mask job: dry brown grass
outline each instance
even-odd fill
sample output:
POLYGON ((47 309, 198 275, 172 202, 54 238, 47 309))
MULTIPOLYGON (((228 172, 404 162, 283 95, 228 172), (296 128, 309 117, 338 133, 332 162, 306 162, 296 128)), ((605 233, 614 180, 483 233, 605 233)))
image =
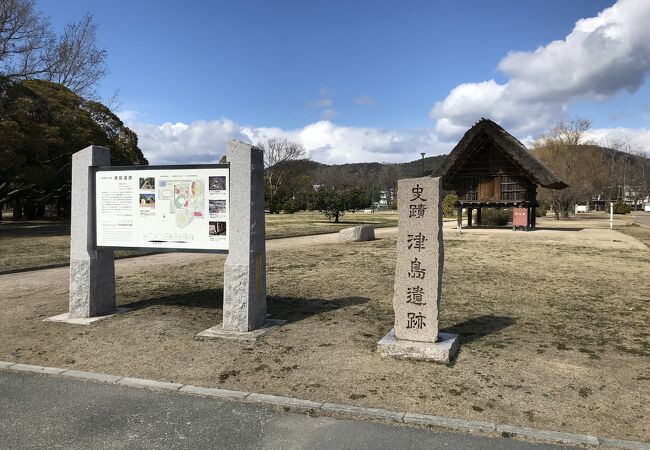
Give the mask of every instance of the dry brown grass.
POLYGON ((150 269, 144 266, 118 272, 118 303, 132 307, 131 312, 85 327, 41 322, 42 318, 67 310, 67 284, 65 278, 40 290, 15 288, 0 300, 0 359, 292 396, 316 400, 395 409, 613 437, 649 440, 650 322, 650 252, 646 250, 619 250, 503 240, 488 241, 447 235, 441 325, 444 330, 460 333, 463 344, 457 362, 450 367, 424 362, 380 358, 375 343, 392 328, 392 289, 395 258, 395 240, 385 239, 352 245, 326 245, 268 252, 269 313, 272 318, 287 319, 288 323, 256 344, 195 340, 195 333, 221 322, 223 256, 210 257, 207 261, 150 269))
POLYGON ((397 215, 395 211, 379 211, 373 214, 361 212, 347 212, 340 219, 339 223, 330 222, 324 214, 316 212, 306 212, 291 214, 267 214, 265 217, 267 239, 330 233, 339 231, 341 229, 362 224, 372 224, 376 227, 397 226, 397 215))
MULTIPOLYGON (((69 263, 70 223, 51 221, 27 221, 14 223, 10 222, 0 223, 0 273, 21 270, 25 270, 64 265, 69 263)), ((341 217, 340 223, 331 222, 321 213, 306 213, 266 215, 266 231, 268 239, 310 235, 336 232, 344 228, 362 224, 373 224, 377 227, 397 226, 397 216, 394 210, 372 214, 360 212, 348 213, 341 217)), ((115 258, 120 258, 146 254, 146 252, 130 251, 116 251, 115 258)))

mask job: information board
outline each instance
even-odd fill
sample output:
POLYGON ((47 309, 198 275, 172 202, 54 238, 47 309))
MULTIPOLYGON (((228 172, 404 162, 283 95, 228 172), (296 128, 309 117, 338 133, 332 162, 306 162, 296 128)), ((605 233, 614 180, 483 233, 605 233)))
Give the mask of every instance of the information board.
POLYGON ((132 248, 152 248, 172 250, 203 251, 228 251, 229 185, 229 170, 227 165, 201 165, 191 166, 101 167, 95 172, 95 194, 96 200, 95 223, 97 247, 132 248))

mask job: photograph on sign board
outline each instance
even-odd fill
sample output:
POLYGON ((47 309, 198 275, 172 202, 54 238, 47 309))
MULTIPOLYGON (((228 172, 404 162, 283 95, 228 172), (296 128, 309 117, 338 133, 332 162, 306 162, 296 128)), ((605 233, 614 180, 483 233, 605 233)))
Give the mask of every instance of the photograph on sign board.
POLYGON ((226 212, 226 200, 209 200, 209 212, 211 215, 214 214, 222 214, 226 212))
POLYGON ((222 191, 226 189, 226 177, 224 176, 210 176, 209 179, 209 190, 214 191, 222 191))
POLYGON ((216 221, 213 221, 209 222, 209 232, 210 236, 225 236, 226 234, 226 222, 216 221))
POLYGON ((140 189, 143 190, 153 190, 155 187, 155 178, 153 177, 141 177, 139 180, 140 189))
POLYGON ((145 193, 144 194, 140 194, 140 207, 144 207, 153 208, 155 207, 155 194, 151 194, 145 193))

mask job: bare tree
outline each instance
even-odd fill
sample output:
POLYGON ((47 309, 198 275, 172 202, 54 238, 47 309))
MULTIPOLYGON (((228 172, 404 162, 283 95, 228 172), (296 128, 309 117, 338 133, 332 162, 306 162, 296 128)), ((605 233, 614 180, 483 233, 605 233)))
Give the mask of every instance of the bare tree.
POLYGON ((585 133, 590 128, 590 120, 577 118, 569 122, 561 122, 533 145, 533 150, 536 156, 552 169, 559 177, 568 183, 570 187, 560 190, 540 189, 540 197, 552 206, 557 220, 561 216, 566 218, 578 200, 589 201, 596 190, 594 180, 598 179, 597 173, 603 166, 601 158, 583 148, 577 147, 583 143, 585 133))
POLYGON ((288 163, 295 160, 304 159, 306 153, 303 145, 289 140, 285 138, 272 138, 259 145, 264 154, 265 178, 266 179, 269 208, 271 212, 278 212, 280 205, 276 205, 275 198, 279 190, 291 174, 288 163))
POLYGON ((86 97, 95 95, 94 89, 98 82, 106 73, 106 50, 97 48, 96 40, 97 27, 91 15, 87 14, 77 23, 68 24, 58 38, 52 31, 49 21, 34 9, 34 0, 0 0, 0 75, 16 80, 27 79, 43 79, 62 84, 82 96, 86 97))
POLYGON ((51 31, 49 22, 34 11, 34 0, 0 0, 0 74, 12 78, 28 78, 42 74, 46 70, 45 55, 46 51, 54 43, 54 37, 51 31))
POLYGON ((77 23, 68 24, 54 45, 48 49, 47 62, 47 70, 42 78, 64 85, 79 95, 86 97, 95 95, 94 86, 107 74, 106 63, 107 52, 103 49, 99 49, 96 44, 96 35, 97 27, 91 15, 87 14, 77 23))

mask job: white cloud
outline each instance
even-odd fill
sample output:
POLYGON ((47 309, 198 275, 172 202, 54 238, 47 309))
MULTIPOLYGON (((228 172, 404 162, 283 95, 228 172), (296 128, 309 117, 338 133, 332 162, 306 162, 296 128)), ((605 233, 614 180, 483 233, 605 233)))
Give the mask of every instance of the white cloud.
POLYGON ((503 85, 494 80, 462 84, 454 88, 445 99, 436 103, 431 111, 431 117, 436 120, 436 131, 441 139, 455 140, 482 116, 494 119, 515 135, 526 136, 544 131, 555 122, 560 119, 571 103, 580 99, 603 100, 623 90, 634 92, 642 85, 646 76, 650 71, 650 40, 648 36, 648 25, 650 21, 650 2, 645 0, 621 0, 614 5, 602 11, 596 17, 578 20, 570 34, 563 40, 554 41, 533 51, 511 52, 499 62, 498 68, 508 79, 503 85))
POLYGON ((354 101, 357 105, 370 106, 374 106, 376 103, 373 99, 366 95, 362 95, 362 96, 357 97, 354 101))
POLYGON ((257 144, 269 138, 283 137, 303 144, 309 157, 316 161, 331 164, 378 161, 383 162, 401 162, 414 160, 420 158, 420 152, 426 152, 429 156, 445 153, 451 150, 452 144, 439 142, 432 130, 390 130, 375 128, 345 127, 325 120, 310 124, 301 129, 289 130, 267 127, 241 127, 231 120, 223 118, 215 121, 199 121, 188 124, 183 123, 156 125, 140 123, 131 123, 127 125, 138 134, 140 147, 151 164, 215 163, 225 151, 227 140, 232 139, 239 139, 257 144))
POLYGON ((629 144, 631 149, 648 151, 647 157, 650 157, 650 129, 646 128, 633 128, 617 127, 615 128, 602 128, 589 130, 585 135, 585 141, 592 141, 604 146, 608 146, 616 142, 629 144))
POLYGON ((129 123, 128 126, 137 133, 140 148, 151 164, 216 163, 225 151, 226 143, 229 139, 238 139, 247 140, 246 136, 242 133, 238 125, 227 118, 213 121, 197 121, 190 124, 178 123, 165 123, 159 126, 151 124, 139 123, 129 123))
POLYGON ((325 108, 329 107, 333 105, 333 100, 330 98, 323 98, 313 103, 314 107, 319 108, 325 108))
POLYGON ((132 122, 136 121, 142 117, 143 117, 143 113, 139 111, 135 110, 119 110, 121 111, 116 111, 116 115, 124 122, 132 122))

